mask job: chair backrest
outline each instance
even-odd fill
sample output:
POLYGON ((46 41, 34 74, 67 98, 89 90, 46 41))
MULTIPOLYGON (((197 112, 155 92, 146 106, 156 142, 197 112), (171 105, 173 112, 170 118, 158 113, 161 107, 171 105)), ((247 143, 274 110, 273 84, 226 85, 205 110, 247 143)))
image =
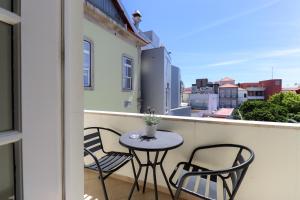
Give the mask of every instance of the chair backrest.
MULTIPOLYGON (((90 152, 92 153, 96 153, 97 151, 101 151, 103 150, 103 146, 100 134, 100 128, 96 127, 89 127, 84 129, 84 148, 90 152)), ((84 156, 87 156, 88 154, 85 150, 84 152, 84 156)))
POLYGON ((241 183, 248 169, 249 165, 253 162, 254 158, 254 152, 250 149, 247 147, 239 145, 233 145, 232 147, 240 148, 233 163, 232 168, 229 173, 229 177, 231 180, 231 184, 232 186, 230 190, 227 184, 226 188, 230 191, 231 195, 230 194, 230 199, 233 199, 236 194, 237 190, 238 190, 241 183), (248 155, 246 159, 245 158, 243 155, 244 152, 247 152, 248 155))

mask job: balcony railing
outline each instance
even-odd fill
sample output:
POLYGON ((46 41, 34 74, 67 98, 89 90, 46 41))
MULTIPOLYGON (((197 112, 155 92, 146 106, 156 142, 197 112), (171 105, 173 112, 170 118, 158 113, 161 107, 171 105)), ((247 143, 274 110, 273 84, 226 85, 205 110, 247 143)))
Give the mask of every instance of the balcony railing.
POLYGON ((124 24, 121 17, 116 9, 112 0, 85 0, 100 10, 115 21, 122 26, 124 26, 124 24))
MULTIPOLYGON (((167 176, 169 176, 176 163, 187 160, 193 148, 197 146, 202 145, 221 143, 235 143, 244 145, 254 150, 256 157, 247 174, 235 199, 244 200, 262 199, 267 200, 287 199, 289 200, 300 199, 300 125, 295 125, 287 124, 228 120, 207 118, 173 117, 175 116, 162 116, 162 120, 159 128, 180 133, 184 139, 184 143, 180 148, 170 151, 167 156, 165 164, 167 176)), ((85 111, 85 127, 90 126, 102 126, 112 128, 123 133, 128 131, 144 129, 143 114, 118 113, 93 111, 85 111)), ((209 155, 199 155, 198 160, 202 162, 208 162, 213 163, 217 160, 221 160, 225 163, 230 158, 225 156, 213 157, 209 155)), ((107 147, 116 150, 125 151, 119 144, 117 140, 108 137, 103 139, 107 147)), ((121 176, 126 177, 132 175, 130 165, 129 165, 117 172, 121 176)), ((158 175, 158 184, 165 187, 162 176, 158 175)), ((144 177, 143 174, 139 177, 144 177)))

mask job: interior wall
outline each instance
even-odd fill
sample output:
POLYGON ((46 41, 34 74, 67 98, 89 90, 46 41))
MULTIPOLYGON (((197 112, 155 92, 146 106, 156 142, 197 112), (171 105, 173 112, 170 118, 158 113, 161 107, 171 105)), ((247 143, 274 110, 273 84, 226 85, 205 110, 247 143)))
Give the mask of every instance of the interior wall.
POLYGON ((62 0, 41 1, 37 0, 22 0, 21 16, 22 16, 21 32, 22 76, 22 124, 23 146, 23 176, 24 200, 58 200, 63 198, 73 200, 82 199, 83 195, 82 139, 83 109, 82 68, 82 30, 81 23, 83 11, 81 1, 64 0, 64 24, 65 38, 61 37, 62 31, 62 21, 61 10, 62 0), (65 57, 61 56, 62 50, 61 41, 64 40, 65 52, 65 57), (66 172, 64 178, 67 187, 63 187, 63 169, 66 172), (65 142, 64 157, 63 157, 62 142, 65 142), (64 83, 60 82, 63 74, 65 79, 64 83), (63 168, 62 160, 64 158, 65 168, 63 168), (61 116, 64 110, 64 120, 61 116), (65 106, 61 107, 64 100, 65 106))
POLYGON ((65 149, 65 198, 68 200, 82 200, 83 198, 84 187, 83 164, 83 137, 82 133, 83 129, 83 104, 84 100, 83 87, 83 77, 82 62, 83 52, 82 48, 83 42, 83 1, 65 0, 65 11, 64 15, 65 33, 65 61, 64 66, 65 70, 64 97, 65 104, 64 108, 65 114, 64 113, 65 149))
POLYGON ((60 32, 61 20, 60 16, 61 0, 42 1, 36 0, 22 0, 21 14, 22 18, 21 27, 21 52, 22 58, 21 62, 22 68, 22 123, 23 145, 23 178, 24 200, 51 200, 62 199, 62 190, 61 135, 61 58, 60 32))

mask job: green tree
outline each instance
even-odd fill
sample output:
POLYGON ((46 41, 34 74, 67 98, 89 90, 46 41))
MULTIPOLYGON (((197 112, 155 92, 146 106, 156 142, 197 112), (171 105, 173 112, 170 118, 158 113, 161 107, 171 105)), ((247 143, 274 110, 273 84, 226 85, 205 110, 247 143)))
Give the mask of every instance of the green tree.
POLYGON ((286 92, 284 93, 279 93, 272 96, 269 101, 270 103, 282 106, 286 108, 287 108, 289 113, 293 113, 295 114, 300 113, 300 94, 298 94, 291 92, 286 92))
POLYGON ((239 110, 243 118, 243 119, 247 120, 262 121, 268 121, 287 122, 288 120, 288 110, 284 107, 280 105, 273 104, 267 101, 246 101, 245 103, 240 106, 239 110))

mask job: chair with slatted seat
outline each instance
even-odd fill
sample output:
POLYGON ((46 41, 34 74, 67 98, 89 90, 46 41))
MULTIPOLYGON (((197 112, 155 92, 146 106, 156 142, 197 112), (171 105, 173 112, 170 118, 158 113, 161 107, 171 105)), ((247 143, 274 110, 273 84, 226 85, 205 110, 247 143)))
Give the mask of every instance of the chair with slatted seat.
MULTIPOLYGON (((107 178, 114 172, 122 167, 130 161, 131 161, 134 177, 136 179, 136 173, 134 164, 133 160, 133 156, 130 151, 129 153, 111 151, 107 152, 104 148, 101 135, 105 133, 112 133, 117 136, 121 136, 121 134, 114 130, 108 128, 98 127, 89 127, 84 129, 84 167, 88 169, 98 171, 99 173, 99 177, 103 189, 105 200, 108 200, 107 192, 104 181, 107 178), (86 159, 90 156, 91 159, 86 159), (92 161, 87 163, 87 160, 92 161)), ((137 188, 139 190, 138 185, 137 188)))
POLYGON ((254 152, 247 147, 241 145, 233 144, 218 144, 216 145, 201 146, 193 150, 193 151, 188 162, 182 162, 178 163, 176 167, 172 173, 169 179, 172 186, 176 188, 175 200, 178 200, 180 195, 181 191, 183 191, 200 198, 207 200, 220 200, 218 199, 227 200, 233 200, 240 186, 249 166, 253 162, 254 158, 254 152), (201 150, 207 150, 209 151, 218 148, 227 148, 234 153, 232 164, 229 168, 217 170, 212 170, 206 167, 202 167, 198 165, 194 164, 195 154, 199 152, 201 155, 201 150), (246 159, 244 158, 246 153, 246 159))

